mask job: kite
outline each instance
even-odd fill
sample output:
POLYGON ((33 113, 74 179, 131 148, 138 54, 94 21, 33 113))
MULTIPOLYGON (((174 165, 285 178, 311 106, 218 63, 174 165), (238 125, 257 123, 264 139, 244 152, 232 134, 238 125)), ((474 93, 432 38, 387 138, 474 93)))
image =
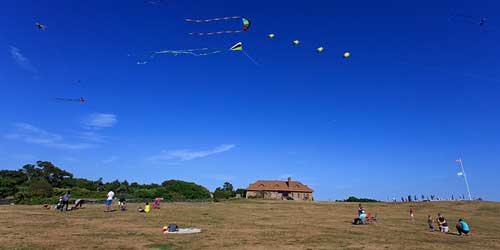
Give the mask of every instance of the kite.
POLYGON ((45 29, 45 25, 39 23, 35 23, 36 27, 41 30, 45 29))
POLYGON ((271 33, 269 35, 268 33, 268 37, 271 39, 273 39, 275 36, 275 34, 271 33))
POLYGON ((86 101, 83 97, 79 97, 81 98, 56 98, 56 100, 70 102, 80 102, 82 103, 86 101))
POLYGON ((156 56, 165 54, 168 55, 178 56, 183 55, 188 55, 197 57, 200 56, 207 56, 217 54, 221 54, 226 52, 235 51, 240 51, 251 60, 254 64, 258 65, 258 63, 243 50, 243 46, 242 42, 238 42, 232 46, 228 49, 206 48, 195 49, 181 50, 167 50, 157 51, 150 53, 147 57, 148 60, 141 60, 136 62, 136 64, 141 65, 148 64, 150 60, 155 58, 156 56))
POLYGON ((323 52, 324 51, 324 47, 318 47, 316 50, 318 54, 323 52))
POLYGON ((343 58, 346 59, 350 57, 350 52, 346 52, 343 54, 343 58))
POLYGON ((297 46, 298 44, 299 46, 300 41, 298 40, 294 40, 293 43, 293 45, 297 46))
POLYGON ((486 24, 486 18, 472 16, 462 15, 455 15, 451 17, 450 20, 454 22, 460 22, 478 25, 481 26, 485 26, 486 24))
POLYGON ((209 19, 185 19, 186 22, 204 23, 222 21, 234 19, 240 19, 242 23, 242 27, 239 29, 226 30, 209 32, 191 32, 187 34, 192 35, 198 35, 202 36, 207 35, 218 35, 236 33, 245 32, 250 28, 251 24, 250 20, 247 18, 240 16, 233 16, 229 17, 221 17, 209 19))

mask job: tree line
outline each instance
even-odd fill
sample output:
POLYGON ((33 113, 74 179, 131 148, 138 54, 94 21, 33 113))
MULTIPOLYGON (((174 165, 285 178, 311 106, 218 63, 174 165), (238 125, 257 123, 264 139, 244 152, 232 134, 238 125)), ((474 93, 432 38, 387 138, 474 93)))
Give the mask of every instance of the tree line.
POLYGON ((212 199, 216 200, 233 198, 238 194, 243 197, 245 193, 243 189, 234 190, 233 185, 227 182, 222 186, 216 189, 213 194, 206 188, 193 182, 187 182, 179 180, 167 180, 159 184, 140 184, 136 182, 119 181, 105 182, 101 178, 95 181, 82 178, 75 178, 72 173, 64 170, 47 161, 37 161, 35 165, 31 164, 27 164, 18 170, 0 170, 0 198, 12 198, 16 204, 26 204, 56 203, 61 195, 70 190, 73 198, 94 199, 105 199, 107 192, 111 190, 116 193, 116 197, 128 199, 153 199, 158 197, 173 201, 178 200, 207 200, 212 199))

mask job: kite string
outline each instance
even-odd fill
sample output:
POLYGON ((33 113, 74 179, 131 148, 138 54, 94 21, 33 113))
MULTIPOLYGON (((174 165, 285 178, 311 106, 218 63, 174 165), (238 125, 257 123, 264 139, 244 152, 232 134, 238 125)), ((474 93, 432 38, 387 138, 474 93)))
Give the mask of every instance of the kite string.
POLYGON ((257 66, 259 66, 259 65, 246 51, 242 50, 243 54, 248 58, 257 66))

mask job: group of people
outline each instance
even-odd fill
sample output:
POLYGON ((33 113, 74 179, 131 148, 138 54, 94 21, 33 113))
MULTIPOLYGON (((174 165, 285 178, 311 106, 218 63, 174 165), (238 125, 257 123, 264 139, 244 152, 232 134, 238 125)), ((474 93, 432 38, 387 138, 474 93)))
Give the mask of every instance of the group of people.
MULTIPOLYGON (((470 231, 470 228, 467 222, 461 218, 457 221, 456 227, 457 231, 460 236, 463 235, 468 235, 470 231)), ((436 222, 438 226, 440 232, 448 233, 449 229, 448 221, 446 219, 441 213, 438 213, 438 217, 436 218, 436 222)), ((429 227, 429 231, 434 232, 435 230, 433 223, 434 222, 431 215, 428 215, 428 217, 427 222, 429 227)))
POLYGON ((374 217, 373 218, 370 212, 366 213, 360 202, 360 204, 358 206, 358 217, 357 217, 353 220, 353 224, 358 225, 364 224, 368 224, 375 223, 376 221, 376 216, 374 217))
MULTIPOLYGON (((59 198, 59 203, 55 205, 43 204, 43 207, 49 209, 56 209, 62 211, 60 212, 66 211, 70 211, 76 209, 83 208, 83 205, 86 201, 82 199, 75 199, 75 205, 69 208, 69 204, 71 196, 71 192, 67 191, 64 195, 59 198)), ((160 204, 161 198, 156 198, 152 207, 149 204, 149 202, 146 202, 144 207, 136 209, 138 212, 142 212, 149 213, 151 208, 156 209, 160 209, 160 204)), ((112 191, 108 191, 105 202, 106 208, 105 212, 112 212, 117 210, 112 209, 112 204, 116 194, 112 191)), ((122 211, 126 211, 127 207, 126 199, 122 196, 118 201, 119 209, 122 211)))
MULTIPOLYGON (((352 223, 356 225, 372 223, 376 220, 376 217, 372 217, 370 213, 367 214, 360 203, 358 206, 358 218, 357 216, 352 223)), ((440 232, 449 233, 449 227, 448 222, 444 216, 439 212, 435 221, 438 225, 439 230, 440 232)), ((469 225, 464 219, 460 218, 457 223, 456 226, 459 235, 468 235, 470 231, 469 225)), ((435 230, 434 225, 434 221, 431 215, 428 215, 427 223, 429 227, 429 231, 434 232, 435 230)), ((415 217, 415 210, 413 206, 409 206, 410 222, 414 223, 415 217)))
MULTIPOLYGON (((448 222, 444 216, 440 213, 438 213, 438 215, 435 221, 438 225, 439 231, 441 232, 448 233, 449 231, 449 227, 448 222)), ((467 222, 461 218, 457 222, 456 227, 457 230, 459 235, 466 235, 471 231, 467 222)), ((433 232, 435 231, 434 224, 433 226, 434 221, 431 215, 428 215, 427 224, 428 222, 429 231, 433 232)), ((410 206, 410 221, 413 222, 414 220, 414 210, 413 206, 410 206)))
POLYGON ((64 195, 59 197, 59 201, 56 205, 52 205, 47 203, 42 205, 44 208, 49 209, 55 209, 61 211, 61 212, 66 211, 71 211, 77 209, 83 208, 83 204, 85 203, 85 200, 81 199, 76 199, 74 203, 74 206, 70 207, 69 208, 69 203, 71 196, 71 195, 70 191, 67 191, 64 195))
MULTIPOLYGON (((152 207, 154 209, 160 209, 160 203, 161 199, 160 198, 156 198, 154 204, 152 206, 147 201, 144 206, 137 209, 138 212, 145 213, 149 213, 152 207)), ((114 211, 111 207, 115 194, 113 191, 109 191, 107 195, 106 202, 106 212, 109 212, 114 211)), ((126 211, 127 207, 126 199, 123 197, 121 197, 118 202, 120 210, 122 211, 126 211)))

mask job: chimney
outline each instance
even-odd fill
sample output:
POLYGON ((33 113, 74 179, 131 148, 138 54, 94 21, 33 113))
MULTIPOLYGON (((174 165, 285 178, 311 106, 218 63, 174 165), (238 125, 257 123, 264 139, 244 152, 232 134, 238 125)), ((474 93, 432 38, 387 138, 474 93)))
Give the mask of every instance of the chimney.
POLYGON ((288 177, 287 186, 290 187, 291 185, 291 177, 288 177))

